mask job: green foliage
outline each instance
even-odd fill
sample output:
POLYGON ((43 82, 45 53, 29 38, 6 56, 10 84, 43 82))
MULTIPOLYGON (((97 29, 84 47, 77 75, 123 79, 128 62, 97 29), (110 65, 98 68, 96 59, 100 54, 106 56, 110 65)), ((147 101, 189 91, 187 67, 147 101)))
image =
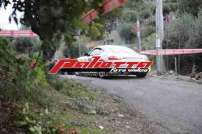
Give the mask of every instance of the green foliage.
POLYGON ((136 22, 137 21, 138 11, 130 9, 131 8, 124 8, 122 12, 122 14, 121 18, 123 22, 136 22))
POLYGON ((179 10, 181 14, 185 13, 186 12, 191 14, 195 16, 197 16, 200 9, 201 7, 202 9, 202 4, 201 0, 179 0, 179 10))
POLYGON ((154 33, 150 35, 144 38, 143 37, 142 44, 142 48, 145 50, 151 50, 155 49, 156 35, 155 33, 154 33))
MULTIPOLYGON (((191 14, 186 13, 179 16, 173 21, 170 23, 166 29, 165 39, 164 42, 163 47, 166 48, 202 48, 202 31, 201 33, 202 25, 202 15, 201 13, 202 11, 200 11, 197 16, 199 17, 194 16, 191 14)), ((189 72, 186 70, 184 70, 183 66, 192 65, 194 64, 198 66, 199 67, 197 71, 199 71, 200 73, 201 69, 200 66, 202 66, 201 61, 201 55, 194 55, 190 56, 181 56, 179 60, 181 68, 177 69, 182 71, 179 73, 188 74, 186 73, 191 73, 191 68, 193 67, 189 67, 189 72)), ((168 58, 170 65, 174 64, 174 61, 171 56, 171 58, 168 58)))
POLYGON ((95 23, 91 24, 88 30, 88 35, 86 36, 90 36, 92 40, 99 40, 103 38, 104 32, 104 26, 100 23, 95 23))
MULTIPOLYGON (((44 1, 34 0, 31 1, 27 0, 24 1, 20 0, 0 0, 0 9, 3 5, 6 8, 12 1, 14 5, 13 6, 13 12, 10 17, 10 21, 13 19, 17 24, 20 22, 26 26, 31 27, 32 31, 33 31, 39 35, 42 42, 42 47, 40 48, 43 52, 43 56, 44 60, 50 60, 54 54, 54 53, 59 45, 58 44, 64 34, 65 40, 68 44, 70 44, 75 41, 74 36, 79 29, 86 35, 86 30, 90 27, 83 24, 82 25, 81 19, 82 15, 88 11, 96 8, 102 4, 102 0, 91 1, 81 0, 65 0, 61 1, 55 0, 42 0, 44 1), (23 12, 24 16, 18 21, 16 12, 23 12)), ((93 35, 92 39, 98 39, 102 38, 103 34, 103 26, 100 24, 93 24, 89 31, 89 35, 93 35)), ((23 45, 28 44, 24 42, 23 45)))
POLYGON ((184 14, 180 16, 175 20, 168 26, 165 38, 165 42, 167 42, 168 46, 166 47, 173 48, 179 48, 177 47, 186 48, 198 48, 202 47, 201 40, 201 32, 200 28, 202 27, 201 18, 202 18, 200 14, 199 15, 197 18, 190 14, 184 14))
POLYGON ((177 11, 179 6, 178 7, 179 2, 178 4, 177 0, 165 0, 164 5, 164 14, 168 14, 169 12, 173 12, 177 11))
POLYGON ((25 133, 32 134, 61 134, 65 133, 65 134, 70 132, 70 130, 75 130, 79 133, 83 134, 87 134, 91 133, 96 134, 102 134, 105 132, 99 129, 88 127, 85 125, 74 125, 70 123, 68 123, 77 118, 76 116, 71 113, 63 112, 59 111, 56 113, 50 111, 46 108, 47 109, 33 109, 33 107, 31 104, 27 103, 23 106, 23 107, 22 111, 17 111, 16 118, 16 125, 24 130, 25 133))
POLYGON ((14 41, 14 45, 17 52, 22 53, 29 53, 39 50, 41 42, 40 41, 38 38, 18 38, 14 41))
POLYGON ((14 18, 13 19, 18 23, 18 22, 16 14, 17 11, 22 12, 24 12, 24 17, 19 21, 22 23, 27 26, 31 26, 32 30, 38 34, 42 40, 48 40, 56 38, 62 34, 67 33, 72 36, 79 27, 78 22, 82 21, 80 19, 84 12, 88 11, 91 9, 96 8, 104 1, 100 0, 93 1, 77 0, 66 0, 62 1, 54 0, 51 1, 45 0, 39 2, 39 0, 26 1, 16 0, 0 0, 0 7, 4 6, 5 8, 11 1, 14 3, 13 8, 13 12, 10 19, 14 18))
POLYGON ((155 27, 151 25, 145 25, 141 30, 141 36, 144 38, 146 38, 152 34, 155 33, 155 27))
POLYGON ((124 39, 126 43, 135 43, 136 41, 136 33, 132 32, 132 30, 134 26, 136 23, 137 19, 139 19, 141 23, 141 35, 143 39, 148 37, 155 32, 155 24, 153 18, 155 11, 155 6, 154 1, 148 0, 136 0, 132 1, 132 0, 128 2, 128 6, 127 4, 126 7, 123 8, 122 13, 121 20, 121 24, 119 30, 120 36, 124 39))
POLYGON ((75 57, 73 58, 78 57, 79 57, 79 48, 78 44, 74 43, 73 44, 69 44, 67 49, 65 50, 64 54, 67 55, 69 56, 67 57, 75 57))
POLYGON ((64 52, 64 55, 68 57, 76 58, 79 57, 79 47, 80 45, 80 50, 81 54, 84 54, 87 50, 87 49, 84 42, 80 40, 77 41, 70 44, 68 44, 67 48, 64 52))
POLYGON ((32 94, 33 90, 39 86, 43 85, 47 85, 46 74, 45 76, 44 67, 45 67, 41 57, 36 56, 30 57, 26 55, 17 55, 15 51, 12 47, 10 47, 9 43, 10 42, 2 40, 4 41, 0 41, 0 68, 2 76, 1 80, 0 78, 2 84, 0 85, 2 86, 0 91, 3 98, 6 99, 18 100, 24 98, 28 97, 29 98, 33 97, 32 94), (34 59, 38 62, 36 68, 32 69, 30 65, 34 59))
POLYGON ((52 78, 52 81, 48 81, 46 72, 46 67, 40 53, 34 53, 29 55, 31 56, 25 55, 17 55, 15 51, 9 44, 9 40, 5 39, 1 39, 0 42, 0 72, 1 76, 2 76, 0 80, 1 84, 0 94, 0 98, 11 100, 23 100, 25 99, 29 101, 35 101, 41 105, 46 104, 47 104, 48 98, 50 97, 46 97, 46 93, 45 93, 50 87, 50 82, 54 87, 55 89, 65 93, 68 96, 73 98, 80 97, 87 97, 91 99, 91 100, 95 99, 95 95, 87 90, 86 88, 79 84, 77 84, 72 81, 68 81, 59 80, 55 78, 52 78), (31 67, 31 65, 34 60, 36 62, 34 67, 31 67))
POLYGON ((39 23, 39 2, 41 1, 37 0, 28 1, 14 0, 0 0, 0 9, 3 6, 5 9, 12 1, 13 7, 13 11, 9 19, 10 22, 13 19, 18 25, 19 21, 17 17, 17 13, 18 11, 20 12, 24 12, 24 17, 20 19, 20 23, 22 23, 22 24, 31 26, 33 31, 36 31, 34 32, 39 33, 40 24, 39 23))
POLYGON ((127 23, 130 22, 135 23, 138 17, 141 21, 142 20, 146 19, 150 17, 154 14, 155 8, 154 2, 150 0, 130 0, 126 6, 126 7, 123 8, 122 14, 121 18, 122 18, 123 23, 127 23))
POLYGON ((17 127, 15 128, 21 128, 25 133, 32 134, 61 134, 64 128, 66 133, 70 129, 75 128, 80 133, 96 133, 100 134, 103 132, 97 129, 86 126, 78 126, 70 123, 73 119, 79 119, 63 109, 67 107, 63 102, 71 100, 75 100, 78 104, 77 100, 84 98, 88 100, 88 104, 94 102, 96 98, 96 94, 85 87, 71 80, 62 80, 55 76, 49 76, 48 79, 45 73, 45 66, 40 53, 34 53, 29 56, 21 56, 17 55, 13 47, 10 47, 8 39, 0 39, 0 74, 4 74, 0 76, 0 99, 6 101, 14 101, 24 106, 15 112, 15 120, 17 127), (34 68, 30 68, 30 62, 33 60, 37 60, 37 66, 34 68), (1 76, 5 75, 4 77, 1 76))
POLYGON ((125 40, 126 43, 132 43, 130 42, 135 41, 133 40, 136 36, 134 32, 132 32, 132 30, 133 24, 127 23, 123 24, 122 24, 119 29, 119 31, 121 38, 125 40))
POLYGON ((72 80, 67 80, 53 77, 52 75, 49 79, 50 84, 58 91, 63 94, 71 98, 89 98, 89 100, 93 100, 92 101, 96 99, 96 94, 92 91, 91 91, 86 87, 81 84, 78 83, 72 80))
POLYGON ((141 7, 140 5, 139 13, 139 16, 141 20, 146 19, 147 19, 153 16, 155 12, 155 5, 153 1, 145 1, 147 2, 143 2, 141 7))
POLYGON ((46 109, 43 111, 38 113, 33 111, 30 107, 29 103, 26 103, 24 107, 23 108, 22 112, 19 112, 16 116, 16 125, 21 128, 22 128, 27 132, 25 133, 34 134, 45 134, 43 133, 50 134, 59 134, 59 128, 56 128, 56 126, 53 126, 53 121, 50 115, 49 114, 48 109, 46 109))

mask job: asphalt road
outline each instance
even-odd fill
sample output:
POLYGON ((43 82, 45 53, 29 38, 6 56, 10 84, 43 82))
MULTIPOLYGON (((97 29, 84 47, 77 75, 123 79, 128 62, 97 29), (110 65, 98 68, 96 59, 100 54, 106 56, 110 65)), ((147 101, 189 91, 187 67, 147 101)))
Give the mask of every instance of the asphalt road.
POLYGON ((86 77, 70 76, 64 76, 66 77, 77 80, 82 83, 91 87, 103 89, 107 91, 108 93, 112 94, 117 95, 123 98, 126 103, 133 108, 138 110, 142 112, 150 121, 155 122, 160 125, 164 129, 160 132, 163 134, 171 133, 172 134, 202 134, 202 85, 177 79, 172 77, 165 78, 155 77, 148 77, 144 79, 139 79, 134 77, 132 78, 125 77, 121 78, 101 79, 97 78, 86 77))

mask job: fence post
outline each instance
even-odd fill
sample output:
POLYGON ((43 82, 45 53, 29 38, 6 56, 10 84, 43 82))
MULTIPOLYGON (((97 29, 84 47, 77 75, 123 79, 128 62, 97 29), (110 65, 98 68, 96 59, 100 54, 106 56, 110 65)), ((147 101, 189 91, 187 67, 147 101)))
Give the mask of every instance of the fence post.
POLYGON ((177 61, 177 57, 175 55, 175 73, 178 74, 178 70, 177 61))

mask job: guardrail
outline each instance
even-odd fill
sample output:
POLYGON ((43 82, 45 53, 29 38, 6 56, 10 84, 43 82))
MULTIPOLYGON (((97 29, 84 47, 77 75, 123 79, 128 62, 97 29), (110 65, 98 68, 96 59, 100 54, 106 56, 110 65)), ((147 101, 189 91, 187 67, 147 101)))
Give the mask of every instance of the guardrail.
POLYGON ((161 55, 182 55, 193 54, 202 53, 202 49, 201 48, 199 49, 165 49, 155 50, 151 50, 141 51, 141 54, 150 55, 158 56, 161 55))
POLYGON ((23 37, 37 37, 38 35, 30 30, 3 30, 1 31, 0 32, 0 37, 16 37, 14 38, 23 37))

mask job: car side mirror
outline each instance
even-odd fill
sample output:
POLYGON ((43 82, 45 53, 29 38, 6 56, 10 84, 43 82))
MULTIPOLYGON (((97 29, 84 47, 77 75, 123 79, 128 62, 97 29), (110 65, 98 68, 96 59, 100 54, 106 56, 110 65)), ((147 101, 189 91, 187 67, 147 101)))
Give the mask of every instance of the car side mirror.
POLYGON ((84 56, 91 56, 87 53, 84 53, 84 56))

